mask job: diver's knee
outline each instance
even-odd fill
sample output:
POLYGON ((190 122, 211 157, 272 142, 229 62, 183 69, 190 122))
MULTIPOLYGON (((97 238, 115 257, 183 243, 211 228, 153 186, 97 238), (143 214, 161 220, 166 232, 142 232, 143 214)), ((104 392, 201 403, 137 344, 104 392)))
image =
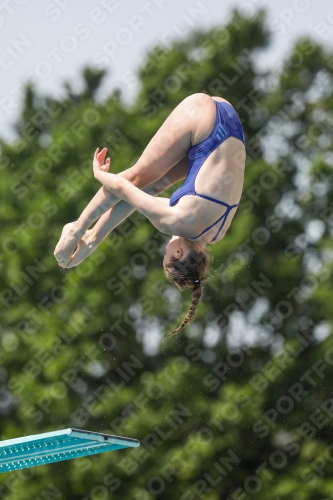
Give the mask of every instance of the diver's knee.
POLYGON ((134 166, 118 174, 130 182, 134 185, 139 188, 145 187, 145 186, 149 184, 144 185, 145 181, 144 176, 138 167, 136 163, 134 166))

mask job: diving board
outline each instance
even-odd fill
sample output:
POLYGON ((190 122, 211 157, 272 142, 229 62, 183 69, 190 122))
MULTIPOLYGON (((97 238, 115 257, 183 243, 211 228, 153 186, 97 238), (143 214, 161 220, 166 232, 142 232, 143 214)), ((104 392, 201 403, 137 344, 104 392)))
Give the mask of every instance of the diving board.
POLYGON ((140 446, 140 442, 134 439, 107 434, 76 429, 74 427, 61 430, 17 438, 8 440, 0 441, 0 473, 62 461, 120 449, 140 446))

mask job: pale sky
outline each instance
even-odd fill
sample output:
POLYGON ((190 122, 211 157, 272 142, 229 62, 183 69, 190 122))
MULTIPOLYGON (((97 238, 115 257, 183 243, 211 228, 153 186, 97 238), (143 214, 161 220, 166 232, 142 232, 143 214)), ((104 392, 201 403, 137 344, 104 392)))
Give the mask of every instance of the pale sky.
POLYGON ((80 70, 87 65, 107 68, 110 74, 105 80, 103 90, 107 93, 115 87, 122 87, 124 99, 131 100, 137 90, 136 71, 148 49, 159 43, 166 43, 171 39, 184 37, 192 29, 206 29, 227 24, 232 8, 239 8, 242 13, 252 16, 259 7, 268 10, 268 21, 274 33, 271 50, 261 57, 261 66, 276 67, 296 39, 301 36, 309 36, 326 46, 333 48, 333 5, 331 0, 154 0, 3 0, 0 4, 0 75, 1 79, 0 96, 0 136, 8 139, 13 137, 10 126, 18 115, 24 83, 30 78, 43 93, 55 95, 60 91, 65 79, 80 87, 80 70))

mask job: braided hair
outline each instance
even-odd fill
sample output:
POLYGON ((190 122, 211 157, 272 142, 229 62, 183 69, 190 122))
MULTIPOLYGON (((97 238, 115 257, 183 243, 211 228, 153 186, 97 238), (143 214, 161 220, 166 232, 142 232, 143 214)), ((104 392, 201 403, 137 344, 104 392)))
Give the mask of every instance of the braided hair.
POLYGON ((207 269, 212 258, 207 250, 199 252, 193 242, 187 240, 187 244, 190 250, 180 260, 175 257, 171 257, 170 262, 165 267, 165 273, 167 278, 181 290, 188 288, 192 288, 193 295, 190 308, 188 313, 179 327, 167 335, 169 336, 177 333, 183 328, 192 320, 194 316, 202 295, 202 282, 207 278, 207 269))

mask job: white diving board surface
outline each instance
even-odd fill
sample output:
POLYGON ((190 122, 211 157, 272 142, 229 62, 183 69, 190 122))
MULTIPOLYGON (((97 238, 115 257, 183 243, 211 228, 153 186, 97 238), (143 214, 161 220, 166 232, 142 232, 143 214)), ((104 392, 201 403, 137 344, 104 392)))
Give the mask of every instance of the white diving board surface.
POLYGON ((71 428, 28 436, 8 440, 0 441, 0 473, 62 461, 125 448, 138 447, 140 444, 139 440, 95 432, 87 431, 71 428))

